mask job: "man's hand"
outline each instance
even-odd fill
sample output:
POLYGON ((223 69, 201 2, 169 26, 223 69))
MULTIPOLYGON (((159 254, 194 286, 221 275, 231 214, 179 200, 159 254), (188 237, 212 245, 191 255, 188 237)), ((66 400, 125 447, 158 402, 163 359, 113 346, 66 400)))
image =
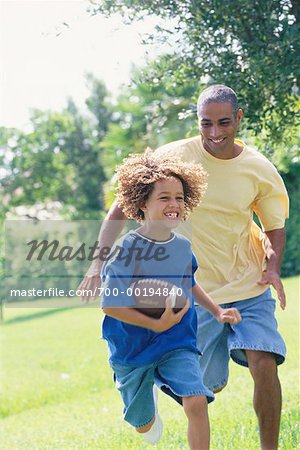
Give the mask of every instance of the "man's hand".
POLYGON ((286 306, 286 298, 282 282, 278 273, 274 271, 264 271, 261 280, 260 280, 256 283, 259 285, 272 285, 275 289, 277 293, 281 308, 284 310, 286 306))
POLYGON ((176 313, 175 314, 172 308, 172 301, 170 297, 169 296, 166 300, 166 307, 164 312, 160 318, 161 319, 157 319, 155 324, 152 329, 152 331, 157 332, 163 332, 167 330, 173 326, 179 323, 184 315, 188 310, 190 306, 190 301, 187 299, 186 303, 183 309, 176 313))
POLYGON ((81 291, 81 300, 83 303, 87 303, 91 300, 92 301, 94 301, 99 297, 98 292, 98 288, 100 287, 101 283, 100 272, 96 272, 93 274, 87 274, 84 278, 82 282, 80 284, 77 289, 81 291))
POLYGON ((219 323, 228 323, 231 325, 235 325, 240 322, 242 318, 237 308, 224 308, 220 307, 218 312, 215 316, 219 323))

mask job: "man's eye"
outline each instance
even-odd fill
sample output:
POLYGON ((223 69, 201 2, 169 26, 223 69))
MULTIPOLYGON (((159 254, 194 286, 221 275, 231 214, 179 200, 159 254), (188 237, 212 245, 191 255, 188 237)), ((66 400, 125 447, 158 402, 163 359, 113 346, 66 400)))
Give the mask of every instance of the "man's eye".
POLYGON ((211 126, 212 125, 208 122, 203 122, 201 123, 202 127, 207 128, 211 126))
POLYGON ((232 122, 228 121, 223 121, 225 122, 220 122, 220 125, 223 126, 227 126, 232 122))

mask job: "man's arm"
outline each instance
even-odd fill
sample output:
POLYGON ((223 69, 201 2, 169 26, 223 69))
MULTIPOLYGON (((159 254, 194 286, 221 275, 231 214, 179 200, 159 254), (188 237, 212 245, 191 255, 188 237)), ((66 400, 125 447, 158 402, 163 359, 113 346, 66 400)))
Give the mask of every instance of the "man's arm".
POLYGON ((90 267, 83 280, 77 288, 82 291, 81 300, 87 303, 90 299, 95 300, 97 296, 93 297, 92 292, 96 292, 96 288, 100 286, 101 282, 100 276, 102 267, 104 263, 103 258, 98 258, 99 253, 102 248, 107 247, 111 248, 122 230, 127 219, 122 210, 118 206, 116 202, 114 202, 107 214, 100 229, 98 237, 98 249, 94 254, 94 258, 90 267))
POLYGON ((265 232, 265 244, 267 263, 267 267, 261 279, 258 283, 260 285, 271 285, 276 289, 281 308, 285 310, 286 303, 286 299, 284 289, 280 277, 281 265, 286 242, 286 231, 284 226, 284 228, 268 231, 265 232))

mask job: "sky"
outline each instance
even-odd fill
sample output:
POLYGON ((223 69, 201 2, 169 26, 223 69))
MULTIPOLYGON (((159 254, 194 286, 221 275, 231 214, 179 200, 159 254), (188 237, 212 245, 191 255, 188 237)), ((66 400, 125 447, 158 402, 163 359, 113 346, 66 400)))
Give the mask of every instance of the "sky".
POLYGON ((145 62, 146 50, 150 58, 156 56, 160 49, 142 46, 142 35, 154 29, 157 19, 153 18, 127 26, 123 24, 119 15, 106 19, 97 15, 92 17, 86 12, 87 0, 21 0, 0 0, 0 126, 26 128, 30 113, 30 108, 47 109, 60 111, 65 105, 68 97, 72 97, 78 106, 83 108, 88 92, 84 75, 89 72, 93 73, 96 77, 103 80, 110 91, 116 96, 120 85, 129 83, 131 64, 141 65, 145 62))

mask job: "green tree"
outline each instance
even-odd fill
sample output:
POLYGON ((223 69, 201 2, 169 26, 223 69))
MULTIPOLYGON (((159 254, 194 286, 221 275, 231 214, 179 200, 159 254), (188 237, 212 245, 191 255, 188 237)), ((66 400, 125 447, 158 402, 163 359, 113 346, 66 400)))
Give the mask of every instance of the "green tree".
POLYGON ((116 166, 129 154, 143 151, 147 146, 154 148, 167 142, 181 138, 196 132, 196 121, 195 108, 191 100, 195 90, 195 81, 178 86, 172 77, 160 79, 155 79, 153 84, 147 82, 144 77, 144 70, 135 68, 132 73, 131 86, 123 90, 117 101, 114 114, 115 120, 110 123, 107 134, 102 143, 104 151, 103 156, 107 173, 111 177, 116 166))
POLYGON ((40 209, 47 210, 55 203, 60 207, 59 212, 64 217, 81 219, 98 218, 100 213, 104 209, 103 186, 106 179, 102 163, 102 150, 100 144, 107 131, 110 115, 109 108, 106 103, 107 91, 102 82, 94 79, 90 74, 88 80, 91 92, 87 100, 87 105, 91 113, 91 117, 83 116, 78 109, 73 101, 69 100, 66 109, 60 113, 48 111, 33 111, 30 122, 31 132, 3 129, 0 157, 5 164, 2 169, 0 194, 3 206, 3 211, 19 206, 34 206, 31 214, 36 215, 40 209))
POLYGON ((156 64, 149 69, 146 78, 148 83, 155 84, 156 79, 169 78, 171 73, 176 79, 176 84, 186 84, 186 80, 203 81, 210 83, 224 83, 234 88, 237 92, 245 111, 244 126, 251 130, 256 134, 264 131, 265 142, 270 143, 270 148, 281 140, 283 128, 288 127, 296 133, 295 125, 299 122, 299 109, 297 102, 300 86, 300 67, 299 36, 300 8, 298 0, 251 0, 247 1, 241 0, 146 0, 142 2, 135 0, 90 0, 93 12, 108 15, 118 12, 122 14, 126 22, 143 19, 146 15, 157 15, 164 19, 166 25, 157 27, 158 34, 154 38, 169 42, 173 50, 165 57, 158 58, 156 64))
MULTIPOLYGON (((67 107, 61 112, 43 111, 36 110, 31 113, 30 128, 26 132, 15 129, 0 128, 0 202, 1 206, 0 213, 0 317, 2 301, 6 297, 5 284, 1 281, 5 278, 4 263, 4 235, 2 231, 4 219, 9 211, 12 216, 19 215, 35 219, 51 218, 59 216, 68 219, 99 219, 104 213, 104 201, 103 190, 106 179, 102 162, 102 150, 100 144, 107 131, 110 115, 110 108, 106 102, 108 95, 104 84, 90 75, 88 79, 90 94, 87 100, 89 115, 83 115, 72 100, 68 101, 67 107)), ((55 280, 56 285, 66 288, 69 282, 65 267, 61 266, 57 279, 39 278, 38 286, 45 288, 55 280)), ((24 265, 22 261, 14 260, 14 282, 22 284, 24 280, 22 276, 24 265), (23 267, 17 267, 20 262, 23 267)), ((88 239, 86 229, 82 239, 88 239)), ((9 265, 7 271, 11 273, 9 265)), ((33 265, 30 269, 34 272, 33 265)))
POLYGON ((96 78, 93 74, 90 73, 86 75, 87 85, 90 93, 85 103, 89 110, 92 114, 95 121, 95 125, 93 134, 100 142, 106 134, 108 129, 109 123, 113 121, 113 108, 111 102, 110 96, 104 83, 100 80, 96 78))
POLYGON ((133 77, 133 91, 139 100, 133 105, 128 101, 131 97, 127 94, 127 104, 127 112, 121 118, 119 124, 110 129, 106 139, 109 149, 117 149, 119 162, 128 151, 126 143, 131 142, 130 148, 142 149, 141 140, 153 146, 197 133, 197 124, 194 105, 200 90, 208 84, 221 83, 231 86, 238 94, 244 113, 241 135, 272 159, 284 177, 291 200, 291 210, 290 219, 287 223, 288 241, 282 270, 284 276, 300 272, 299 259, 300 243, 299 228, 299 178, 300 144, 299 140, 300 104, 299 94, 300 84, 300 42, 299 38, 300 4, 298 0, 248 0, 146 0, 142 2, 135 0, 90 0, 92 12, 108 16, 119 12, 127 23, 142 19, 148 15, 155 15, 164 20, 164 25, 157 26, 156 33, 145 38, 146 42, 157 40, 168 42, 172 50, 156 59, 133 77), (183 90, 188 85, 190 89, 183 90))

